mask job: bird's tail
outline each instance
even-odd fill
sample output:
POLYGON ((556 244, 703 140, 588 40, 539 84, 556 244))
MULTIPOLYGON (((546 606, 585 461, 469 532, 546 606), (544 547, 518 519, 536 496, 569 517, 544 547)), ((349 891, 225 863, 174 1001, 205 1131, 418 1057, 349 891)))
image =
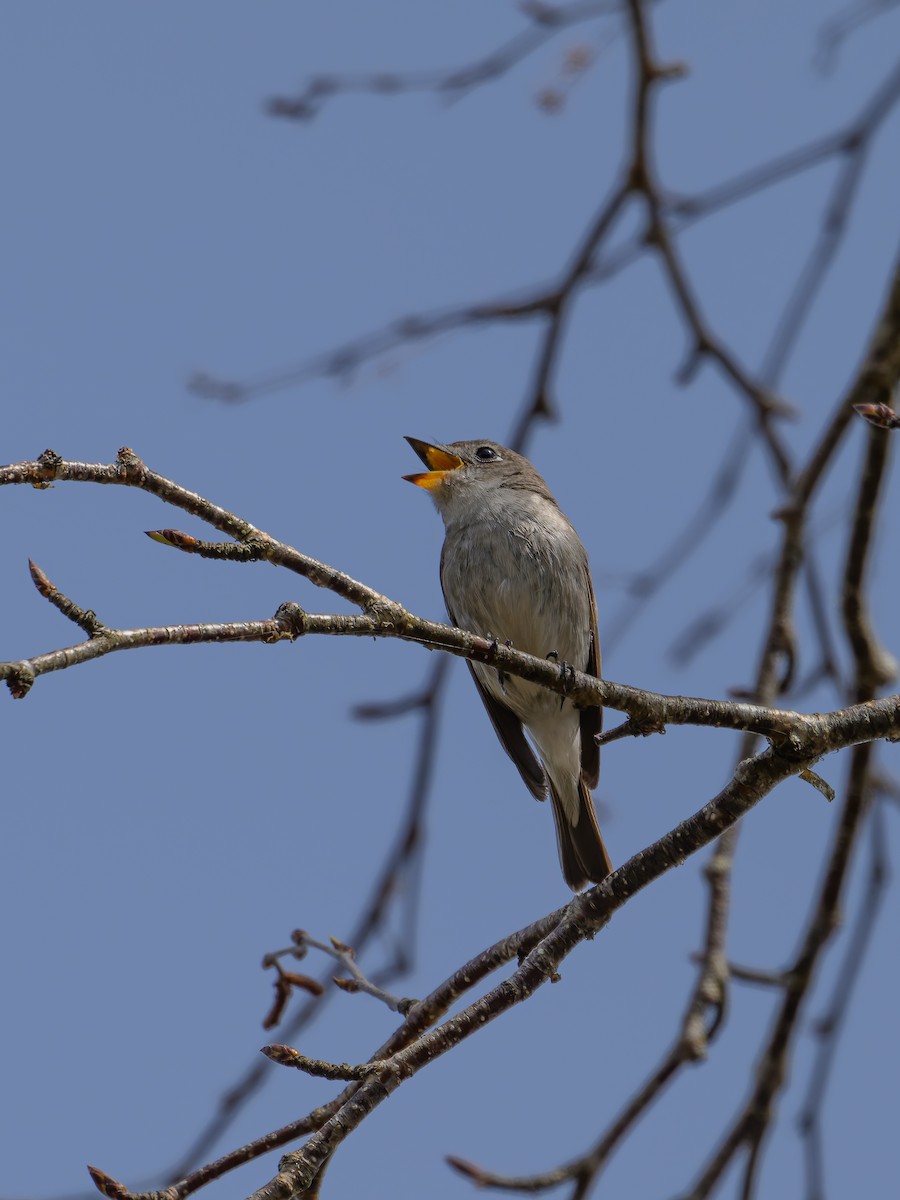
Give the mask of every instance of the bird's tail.
POLYGON ((569 798, 569 803, 565 804, 556 786, 548 776, 552 808, 556 830, 559 856, 564 878, 571 889, 577 893, 590 882, 599 883, 613 872, 613 867, 600 832, 592 797, 583 776, 579 776, 576 795, 569 798))

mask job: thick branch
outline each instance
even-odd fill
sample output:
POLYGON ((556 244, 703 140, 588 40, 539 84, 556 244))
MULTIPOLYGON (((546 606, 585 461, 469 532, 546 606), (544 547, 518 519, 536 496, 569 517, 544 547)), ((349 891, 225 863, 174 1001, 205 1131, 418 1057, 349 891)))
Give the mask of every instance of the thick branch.
MULTIPOLYGON (((559 965, 578 943, 597 934, 633 895, 718 836, 770 792, 778 783, 796 773, 799 765, 771 748, 739 765, 730 783, 706 806, 653 845, 637 855, 601 885, 574 899, 550 933, 530 951, 514 974, 438 1028, 429 1031, 391 1059, 390 1065, 377 1080, 363 1083, 340 1109, 309 1140, 303 1148, 282 1158, 279 1174, 253 1196, 253 1200, 290 1200, 310 1186, 320 1166, 359 1123, 408 1078, 514 1006, 529 998, 538 988, 556 975, 559 965)), ((900 737, 900 712, 896 712, 896 735, 900 737)), ((834 748, 854 742, 840 739, 834 748)), ((807 766, 816 756, 801 760, 807 766)))
POLYGON ((826 714, 808 714, 746 703, 659 694, 574 671, 571 667, 528 655, 475 634, 418 617, 391 601, 387 601, 399 622, 363 614, 308 614, 295 604, 283 604, 273 618, 261 621, 116 630, 101 625, 98 634, 76 645, 17 662, 0 663, 0 674, 17 696, 38 676, 97 658, 114 651, 154 646, 206 642, 260 641, 265 643, 313 635, 398 638, 493 666, 502 673, 519 676, 568 697, 581 706, 603 705, 626 712, 638 733, 670 725, 690 725, 748 731, 765 737, 793 755, 811 738, 822 740, 822 754, 834 747, 828 743, 829 731, 854 726, 862 716, 869 716, 872 726, 861 738, 889 737, 894 711, 890 704, 900 705, 900 697, 892 697, 875 705, 863 704, 826 714))
MULTIPOLYGON (((663 837, 636 855, 602 884, 573 899, 570 904, 500 942, 461 968, 441 987, 410 1009, 405 1022, 369 1061, 379 1063, 372 1078, 351 1086, 329 1105, 229 1156, 226 1169, 314 1129, 305 1147, 282 1158, 280 1173, 255 1195, 253 1200, 284 1200, 302 1194, 339 1144, 377 1107, 407 1079, 532 994, 557 974, 559 965, 578 944, 597 935, 631 897, 729 829, 779 783, 813 764, 823 753, 853 745, 871 734, 870 712, 884 722, 884 735, 900 739, 900 705, 883 702, 858 707, 836 730, 822 737, 811 735, 788 757, 772 747, 738 765, 731 780, 714 799, 663 837), (429 1028, 453 1001, 515 955, 522 959, 516 972, 438 1027, 429 1028)), ((210 1172, 227 1161, 221 1161, 159 1194, 170 1200, 180 1200, 213 1177, 210 1172)), ((103 1194, 120 1198, 130 1195, 123 1186, 94 1168, 91 1173, 103 1194)))

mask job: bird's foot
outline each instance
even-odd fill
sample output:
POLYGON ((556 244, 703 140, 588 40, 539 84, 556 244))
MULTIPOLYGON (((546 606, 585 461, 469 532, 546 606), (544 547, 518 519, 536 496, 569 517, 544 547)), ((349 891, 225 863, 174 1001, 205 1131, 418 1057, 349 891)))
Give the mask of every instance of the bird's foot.
MULTIPOLYGON (((549 651, 546 657, 556 662, 559 666, 564 693, 568 691, 570 687, 574 686, 576 671, 575 667, 571 664, 560 660, 559 655, 557 651, 549 651)), ((561 697, 561 706, 564 701, 561 697)))
MULTIPOLYGON (((501 670, 498 670, 497 674, 500 687, 502 692, 506 695, 506 686, 507 674, 501 670)), ((504 643, 505 647, 511 649, 513 645, 512 641, 510 639, 506 639, 504 643)), ((497 641, 495 638, 493 645, 497 646, 497 641)))

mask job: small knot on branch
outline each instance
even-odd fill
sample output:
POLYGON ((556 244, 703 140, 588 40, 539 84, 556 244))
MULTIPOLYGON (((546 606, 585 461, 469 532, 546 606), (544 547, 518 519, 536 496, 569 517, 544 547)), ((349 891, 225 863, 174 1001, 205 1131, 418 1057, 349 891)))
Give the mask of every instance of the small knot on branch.
POLYGON ((143 460, 130 447, 122 447, 118 450, 116 461, 122 475, 126 478, 136 478, 143 474, 146 469, 143 460))
POLYGON ((11 694, 14 699, 22 699, 32 687, 36 677, 33 666, 28 661, 22 661, 10 665, 6 678, 7 685, 11 694))
POLYGON ((645 717, 631 717, 614 728, 595 736, 595 740, 598 746, 604 746, 626 737, 647 737, 655 734, 666 735, 666 725, 662 719, 651 716, 645 717))
POLYGON ((280 605, 274 616, 274 621, 281 631, 280 636, 293 641, 305 634, 306 628, 307 613, 300 605, 294 602, 289 601, 280 605))
POLYGON ((32 485, 38 490, 44 490, 52 486, 51 481, 57 477, 58 472, 64 461, 58 453, 48 448, 43 451, 36 460, 40 468, 40 480, 32 485))
POLYGON ((683 61, 675 61, 670 63, 648 63, 645 72, 645 79, 648 84, 664 83, 681 79, 687 77, 690 73, 688 64, 683 61))

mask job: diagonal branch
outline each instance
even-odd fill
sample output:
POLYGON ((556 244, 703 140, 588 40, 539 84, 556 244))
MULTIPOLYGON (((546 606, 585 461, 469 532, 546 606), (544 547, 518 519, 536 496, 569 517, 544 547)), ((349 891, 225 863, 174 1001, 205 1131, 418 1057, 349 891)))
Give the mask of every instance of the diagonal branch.
MULTIPOLYGON (((332 1102, 293 1125, 294 1136, 314 1130, 304 1147, 282 1158, 279 1174, 254 1196, 254 1200, 284 1200, 304 1192, 336 1148, 362 1121, 404 1082, 507 1011, 526 1000, 557 975, 560 964, 583 940, 594 938, 636 893, 721 835, 782 782, 807 768, 824 754, 850 746, 871 735, 873 717, 882 736, 900 738, 900 705, 883 701, 860 707, 837 728, 808 733, 787 756, 771 746, 755 757, 739 763, 727 785, 701 809, 630 860, 605 881, 539 921, 495 945, 455 973, 452 978, 411 1009, 403 1026, 371 1057, 379 1064, 371 1079, 353 1085, 332 1102), (438 1026, 431 1028, 452 1001, 477 984, 499 966, 517 956, 521 963, 511 976, 438 1026)), ((244 1162, 283 1143, 280 1130, 255 1143, 236 1152, 244 1162)), ((105 1195, 122 1200, 130 1193, 104 1173, 92 1167, 93 1180, 105 1195)), ((195 1177, 165 1190, 166 1200, 180 1200, 202 1184, 195 1177)), ((213 1177, 207 1172, 202 1183, 213 1177)))
POLYGON ((464 66, 444 70, 403 72, 372 72, 353 75, 320 75, 314 77, 294 96, 276 95, 265 104, 271 116, 298 121, 307 121, 316 117, 326 101, 338 95, 359 93, 380 96, 391 96, 410 93, 431 93, 455 100, 478 87, 496 81, 540 48, 564 29, 600 17, 618 13, 621 6, 614 0, 583 0, 558 7, 540 0, 520 7, 520 12, 531 19, 532 25, 481 58, 464 66))

